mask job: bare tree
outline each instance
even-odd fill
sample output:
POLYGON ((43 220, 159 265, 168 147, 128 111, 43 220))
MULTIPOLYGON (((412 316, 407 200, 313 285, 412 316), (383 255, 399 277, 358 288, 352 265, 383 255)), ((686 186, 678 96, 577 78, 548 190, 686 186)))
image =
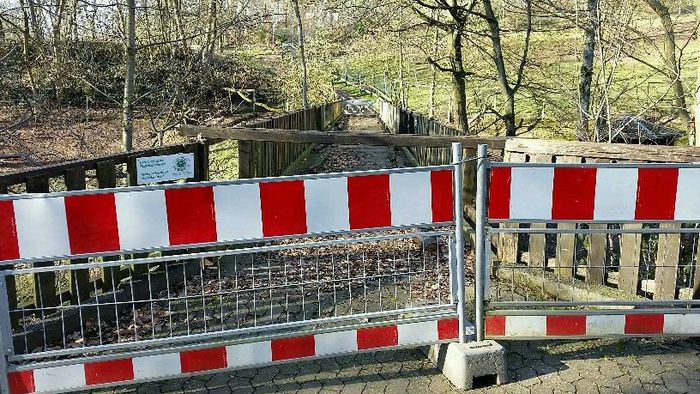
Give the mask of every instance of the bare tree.
POLYGON ((501 31, 498 19, 494 11, 490 0, 482 0, 484 9, 484 17, 489 27, 489 35, 492 45, 492 53, 491 57, 496 67, 498 82, 501 92, 506 99, 504 112, 496 114, 506 123, 506 136, 515 136, 518 125, 516 124, 515 109, 515 96, 522 85, 525 68, 527 61, 532 29, 532 9, 530 0, 524 0, 526 24, 523 53, 518 66, 516 74, 515 80, 511 85, 506 68, 501 39, 501 31))
POLYGON ((591 88, 594 70, 596 35, 599 28, 598 12, 599 6, 599 0, 588 0, 586 15, 586 21, 584 25, 584 44, 582 54, 578 91, 578 111, 576 132, 579 140, 590 140, 589 124, 591 116, 591 88))
MULTIPOLYGON (((665 66, 667 76, 672 86, 674 105, 674 110, 685 125, 689 136, 694 136, 694 126, 687 108, 685 93, 681 76, 681 69, 677 57, 677 48, 674 27, 668 7, 660 0, 644 0, 647 5, 656 13, 661 22, 664 33, 663 51, 662 56, 665 66)), ((694 144, 693 140, 690 145, 694 144)))
POLYGON ((136 43, 136 26, 135 13, 136 7, 135 0, 126 0, 128 12, 126 20, 126 31, 127 35, 126 44, 126 66, 124 87, 123 104, 122 137, 122 147, 124 151, 131 151, 133 148, 133 112, 135 73, 136 43))
POLYGON ((303 74, 302 87, 302 94, 303 106, 305 110, 309 107, 308 96, 308 77, 307 64, 305 55, 304 38, 303 24, 298 2, 298 0, 292 0, 297 21, 298 27, 298 36, 301 62, 303 74))

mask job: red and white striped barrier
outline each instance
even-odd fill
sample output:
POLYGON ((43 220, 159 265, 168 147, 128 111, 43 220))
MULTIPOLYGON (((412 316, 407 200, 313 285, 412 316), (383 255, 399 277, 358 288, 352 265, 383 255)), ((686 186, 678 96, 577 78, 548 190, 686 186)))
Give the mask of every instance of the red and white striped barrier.
POLYGON ((518 315, 520 316, 490 315, 485 318, 485 334, 487 338, 495 339, 502 338, 536 338, 581 337, 628 336, 640 335, 647 336, 664 335, 695 336, 700 334, 700 314, 680 313, 663 314, 659 313, 646 314, 574 315, 576 314, 536 316, 518 315))
POLYGON ((292 360, 331 356, 367 350, 375 350, 403 346, 417 346, 453 340, 458 337, 458 319, 448 319, 374 327, 271 340, 171 353, 140 356, 130 358, 82 363, 11 372, 8 376, 10 384, 10 394, 17 394, 72 391, 107 385, 124 384, 181 376, 185 374, 212 372, 219 370, 244 368, 292 360))
POLYGON ((490 220, 534 220, 629 221, 696 221, 700 220, 700 168, 644 167, 636 168, 588 167, 520 166, 516 167, 496 167, 491 170, 488 216, 490 220))
POLYGON ((102 193, 67 193, 56 197, 49 194, 35 197, 0 200, 0 261, 150 249, 178 246, 261 239, 268 237, 315 234, 397 226, 418 225, 453 221, 452 169, 426 169, 407 172, 376 173, 322 178, 305 177, 293 180, 272 181, 264 179, 250 183, 236 183, 179 187, 170 185, 152 189, 133 188, 102 193))

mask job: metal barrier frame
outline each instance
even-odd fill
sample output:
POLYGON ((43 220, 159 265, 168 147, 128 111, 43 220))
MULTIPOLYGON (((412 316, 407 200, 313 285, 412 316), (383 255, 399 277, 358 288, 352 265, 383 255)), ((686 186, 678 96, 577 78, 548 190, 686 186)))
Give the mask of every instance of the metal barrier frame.
MULTIPOLYGON (((220 242, 112 252, 20 259, 0 262, 6 268, 0 271, 0 338, 3 354, 0 358, 0 391, 10 393, 9 373, 17 373, 34 369, 137 357, 231 345, 356 329, 426 322, 457 317, 457 339, 463 344, 473 332, 473 326, 466 320, 464 257, 463 201, 462 180, 463 168, 462 145, 456 142, 452 147, 453 161, 451 165, 351 172, 229 181, 220 181, 169 185, 90 190, 46 194, 51 197, 132 191, 161 190, 168 188, 188 188, 206 186, 231 185, 363 175, 407 173, 435 170, 452 170, 453 221, 420 225, 394 226, 357 230, 270 237, 232 242, 220 242), (450 305, 433 305, 380 312, 352 314, 347 316, 323 319, 313 319, 246 329, 228 330, 201 335, 183 336, 80 348, 46 351, 36 354, 15 354, 8 297, 5 277, 16 274, 30 274, 110 267, 124 265, 127 261, 107 261, 54 266, 13 267, 20 265, 53 261, 68 258, 75 259, 93 257, 102 257, 150 251, 165 251, 260 242, 296 241, 309 236, 368 234, 371 236, 352 239, 341 239, 260 246, 239 249, 202 251, 157 257, 145 257, 128 260, 129 264, 147 264, 166 263, 184 259, 199 259, 238 255, 253 252, 264 252, 348 244, 416 237, 449 236, 449 285, 450 305), (400 235, 371 235, 381 231, 414 229, 418 231, 400 235), (44 359, 86 353, 92 354, 86 357, 49 361, 40 361, 44 359), (430 231, 431 227, 455 225, 454 232, 430 231), (322 323, 334 326, 321 329, 315 326, 322 323)), ((0 201, 43 197, 43 194, 0 196, 0 201)), ((423 341, 408 346, 422 346, 437 341, 423 341)), ((97 388, 121 383, 90 386, 97 388)), ((438 342, 450 341, 454 339, 445 339, 438 342)))
MULTIPOLYGON (((493 235, 503 234, 700 234, 700 228, 643 228, 635 229, 625 228, 613 229, 607 228, 579 229, 499 227, 498 224, 513 223, 561 224, 565 223, 588 224, 671 223, 671 224, 692 223, 692 220, 578 220, 510 219, 491 219, 487 218, 490 177, 491 169, 500 167, 523 168, 657 168, 687 168, 700 169, 700 165, 687 163, 526 163, 490 162, 487 156, 487 145, 479 145, 477 159, 476 222, 476 270, 477 274, 476 307, 476 336, 479 341, 487 337, 485 330, 488 318, 506 316, 522 317, 559 318, 576 317, 589 318, 597 316, 614 316, 626 322, 625 317, 629 315, 648 316, 691 316, 692 320, 700 322, 700 300, 678 300, 660 301, 650 300, 630 301, 626 300, 596 301, 489 301, 491 249, 491 239, 493 235), (590 309, 598 306, 605 309, 590 309), (620 309, 625 307, 642 309, 620 309)), ((496 336, 500 339, 510 339, 519 340, 540 339, 647 336, 700 336, 700 330, 685 332, 624 333, 584 334, 496 336)))

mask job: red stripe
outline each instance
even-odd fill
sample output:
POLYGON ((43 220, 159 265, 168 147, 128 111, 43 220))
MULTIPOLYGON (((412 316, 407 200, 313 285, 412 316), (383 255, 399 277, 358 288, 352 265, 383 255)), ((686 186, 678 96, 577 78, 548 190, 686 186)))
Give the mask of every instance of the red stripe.
POLYGON ((592 220, 594 212, 594 205, 596 178, 596 168, 554 168, 552 216, 552 220, 592 220))
POLYGON ((64 198, 69 240, 72 254, 92 253, 97 252, 116 251, 120 250, 115 200, 114 193, 103 194, 68 196, 64 198))
POLYGON ((35 392, 35 386, 34 382, 33 371, 30 370, 28 371, 13 372, 8 374, 9 386, 10 390, 10 394, 27 394, 35 392))
POLYGON ((382 175, 353 176, 348 178, 349 217, 351 229, 358 229, 391 226, 390 195, 390 179, 388 174, 382 175))
POLYGON ((571 335, 586 335, 586 315, 578 316, 568 316, 547 316, 546 321, 546 335, 551 335, 553 336, 558 335, 562 336, 571 335))
POLYGON ((213 242, 217 240, 213 194, 213 187, 194 187, 192 188, 171 189, 165 190, 170 244, 177 245, 213 242))
POLYGON ((508 219, 510 216, 511 178, 511 167, 496 167, 491 170, 491 174, 489 188, 489 202, 488 215, 489 219, 508 219))
POLYGON ((19 258, 19 250, 14 209, 13 201, 0 201, 0 260, 11 260, 19 258))
POLYGON ((315 339, 313 335, 306 336, 280 339, 271 340, 272 356, 272 360, 275 361, 293 359, 314 356, 315 354, 315 339))
POLYGON ((638 180, 635 219, 640 220, 670 220, 674 219, 676 195, 678 180, 678 168, 638 168, 638 180))
POLYGON ((86 384, 89 385, 104 384, 108 383, 134 380, 134 373, 132 359, 124 359, 120 360, 116 360, 99 362, 86 363, 84 365, 86 384))
POLYGON ((396 325, 389 326, 368 328, 357 329, 357 342, 359 350, 392 346, 398 345, 398 329, 396 325))
POLYGON ((431 171, 432 222, 443 222, 452 221, 454 217, 453 200, 453 172, 450 170, 442 170, 438 171, 431 171))
POLYGON ((207 349, 186 351, 180 353, 181 371, 182 373, 186 373, 222 369, 227 367, 226 347, 218 347, 207 349))
POLYGON ((259 184, 262 214, 263 229, 263 233, 265 237, 299 234, 303 234, 307 232, 304 186, 303 181, 300 180, 296 181, 291 181, 264 183, 259 184))
POLYGON ((485 321, 485 336, 505 336, 506 320, 506 316, 486 316, 485 321))
POLYGON ((443 340, 454 339, 458 338, 459 334, 459 319, 446 319, 444 320, 440 320, 437 322, 438 330, 438 340, 443 340))
POLYGON ((625 334, 662 334, 664 326, 664 314, 631 314, 625 316, 625 334))

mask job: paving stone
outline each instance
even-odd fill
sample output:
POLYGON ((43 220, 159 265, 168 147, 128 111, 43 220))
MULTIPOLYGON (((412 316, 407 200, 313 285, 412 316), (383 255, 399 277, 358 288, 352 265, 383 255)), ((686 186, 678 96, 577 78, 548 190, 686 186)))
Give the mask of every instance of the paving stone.
POLYGON ((664 386, 672 392, 685 393, 689 392, 689 386, 686 378, 682 375, 678 373, 674 372, 666 372, 660 376, 663 380, 664 386))

